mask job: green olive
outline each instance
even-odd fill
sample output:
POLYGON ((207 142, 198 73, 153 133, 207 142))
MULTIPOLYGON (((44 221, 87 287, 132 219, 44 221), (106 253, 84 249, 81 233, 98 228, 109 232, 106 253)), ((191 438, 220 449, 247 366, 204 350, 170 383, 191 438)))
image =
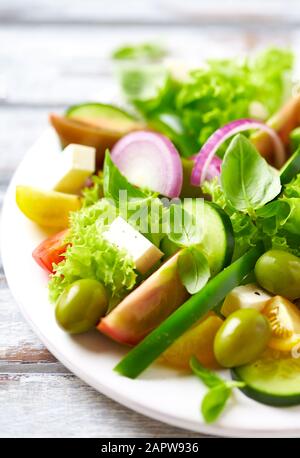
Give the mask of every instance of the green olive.
POLYGON ((265 317, 256 310, 252 309, 240 309, 230 315, 224 322, 217 332, 214 343, 214 350, 215 356, 220 365, 224 367, 235 367, 249 363, 255 360, 264 351, 271 336, 271 331, 269 323, 266 317, 265 317))
POLYGON ((300 297, 300 258, 285 251, 277 250, 269 250, 260 257, 257 262, 255 268, 255 273, 257 281, 263 288, 276 295, 280 295, 292 300, 300 297))
POLYGON ((88 279, 82 279, 75 282, 64 290, 57 303, 55 313, 57 322, 63 329, 72 334, 83 333, 94 327, 105 313, 108 306, 108 299, 106 291, 103 285, 96 280, 88 279))

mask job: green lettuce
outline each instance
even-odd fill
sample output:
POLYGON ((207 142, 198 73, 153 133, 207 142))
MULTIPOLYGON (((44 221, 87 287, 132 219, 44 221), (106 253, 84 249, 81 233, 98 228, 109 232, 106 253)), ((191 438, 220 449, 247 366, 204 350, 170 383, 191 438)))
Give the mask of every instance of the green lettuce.
POLYGON ((79 211, 72 213, 71 218, 71 227, 68 240, 71 244, 67 249, 66 258, 56 266, 56 272, 50 280, 49 285, 50 300, 55 303, 64 289, 78 279, 88 278, 100 281, 107 289, 111 297, 111 301, 115 304, 135 286, 137 277, 134 263, 125 250, 121 250, 107 241, 103 236, 103 232, 107 229, 116 215, 116 210, 112 203, 105 199, 102 199, 94 204, 83 208, 79 211))
POLYGON ((291 88, 291 71, 293 67, 293 54, 288 50, 271 48, 253 57, 243 59, 209 60, 206 65, 191 72, 187 81, 180 81, 174 77, 171 71, 162 66, 148 66, 133 65, 120 70, 121 85, 127 98, 149 124, 153 124, 159 130, 171 132, 171 138, 185 157, 197 152, 207 139, 216 129, 233 120, 249 116, 264 119, 272 115, 281 105, 291 88), (176 119, 181 131, 178 138, 178 132, 174 131, 172 136, 172 127, 160 122, 160 117, 165 114, 176 119))
POLYGON ((235 209, 227 199, 218 178, 204 182, 202 188, 204 193, 210 197, 212 201, 220 206, 230 217, 233 228, 235 240, 234 260, 239 257, 260 241, 264 243, 266 249, 273 248, 288 251, 300 257, 300 241, 299 220, 300 214, 297 209, 300 209, 300 173, 290 183, 286 185, 280 197, 251 212, 251 216, 246 212, 235 209))
POLYGON ((100 171, 99 175, 93 175, 91 180, 92 180, 91 186, 89 187, 84 188, 82 193, 83 195, 83 203, 84 207, 86 207, 92 205, 98 201, 99 199, 103 197, 103 175, 100 171))
POLYGON ((284 188, 283 195, 288 198, 299 198, 300 196, 300 174, 297 175, 292 179, 290 183, 287 184, 284 188))

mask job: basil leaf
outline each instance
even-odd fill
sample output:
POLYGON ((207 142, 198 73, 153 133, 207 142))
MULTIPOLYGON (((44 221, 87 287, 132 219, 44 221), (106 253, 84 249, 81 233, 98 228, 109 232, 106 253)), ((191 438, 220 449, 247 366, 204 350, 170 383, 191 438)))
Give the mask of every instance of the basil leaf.
POLYGON ((210 277, 210 271, 207 259, 201 252, 198 248, 190 246, 181 251, 178 258, 177 265, 180 278, 183 284, 187 290, 190 294, 195 294, 204 287, 210 277))
POLYGON ((110 155, 108 150, 106 150, 103 171, 103 187, 104 197, 113 199, 115 202, 119 202, 119 191, 126 191, 128 199, 132 198, 137 199, 145 199, 149 197, 145 192, 129 183, 127 179, 119 170, 113 162, 110 155))
POLYGON ((170 225, 168 233, 168 238, 177 245, 182 247, 186 247, 199 244, 202 241, 203 235, 202 227, 198 227, 196 223, 196 218, 189 212, 184 209, 181 205, 177 204, 172 204, 169 209, 170 225))
POLYGON ((267 163, 260 155, 256 149, 248 139, 239 133, 232 140, 225 154, 223 161, 221 175, 221 183, 226 198, 235 209, 246 212, 251 213, 256 209, 264 205, 275 198, 280 193, 281 189, 280 177, 278 172, 270 166, 267 163))
POLYGON ((190 360, 190 366, 195 375, 200 378, 200 379, 207 387, 212 388, 224 383, 224 381, 214 372, 202 366, 196 357, 192 356, 190 360))
POLYGON ((238 387, 240 388, 245 386, 245 382, 235 381, 225 381, 214 372, 202 366, 196 357, 193 356, 190 360, 190 366, 195 375, 210 389, 203 398, 201 405, 201 410, 204 420, 208 423, 215 421, 223 410, 229 398, 234 387, 238 387))
POLYGON ((211 423, 215 421, 223 410, 231 394, 231 388, 226 385, 227 384, 221 384, 216 386, 211 389, 204 397, 202 401, 201 407, 201 411, 204 419, 207 423, 211 423))

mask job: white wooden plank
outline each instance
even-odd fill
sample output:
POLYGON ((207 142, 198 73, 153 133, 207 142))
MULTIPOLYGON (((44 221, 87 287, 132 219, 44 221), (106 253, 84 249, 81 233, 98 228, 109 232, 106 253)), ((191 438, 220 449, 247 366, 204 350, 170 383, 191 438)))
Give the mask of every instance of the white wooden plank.
POLYGON ((201 435, 186 432, 146 418, 115 403, 86 385, 74 376, 70 375, 30 374, 0 374, 0 437, 111 437, 201 437, 201 435))
POLYGON ((55 69, 57 63, 64 64, 60 69, 66 72, 75 67, 78 73, 97 72, 101 70, 107 73, 103 66, 103 60, 107 66, 107 61, 113 49, 124 44, 157 41, 165 45, 174 56, 180 56, 188 59, 192 56, 202 58, 229 55, 235 55, 245 49, 245 37, 250 33, 255 33, 260 41, 287 41, 286 36, 295 33, 292 29, 288 34, 284 28, 283 31, 258 29, 253 31, 245 29, 210 26, 205 27, 191 26, 179 26, 170 30, 163 26, 159 26, 155 28, 141 28, 134 26, 121 25, 115 28, 107 27, 92 28, 87 25, 80 25, 73 29, 62 28, 56 25, 46 25, 40 28, 30 28, 12 25, 8 27, 0 27, 0 55, 3 67, 2 71, 15 60, 24 64, 24 71, 33 65, 35 70, 42 69, 45 62, 54 64, 55 69))
MULTIPOLYGON (((181 52, 188 56, 190 52, 197 52, 208 54, 209 50, 205 49, 204 44, 216 42, 220 45, 221 51, 225 49, 228 53, 233 52, 225 46, 229 39, 233 43, 237 37, 241 38, 245 34, 239 29, 228 29, 224 27, 204 27, 182 26, 169 30, 162 26, 155 28, 141 28, 134 26, 121 25, 115 28, 106 27, 92 28, 87 25, 80 25, 73 29, 62 28, 56 25, 46 25, 40 28, 30 28, 19 26, 6 26, 2 25, 0 31, 1 44, 0 51, 1 56, 7 58, 4 64, 17 57, 22 62, 28 66, 32 65, 35 58, 40 57, 41 60, 36 62, 35 69, 42 66, 45 61, 59 62, 63 61, 65 70, 69 69, 72 64, 79 57, 84 58, 88 71, 91 64, 90 59, 94 60, 93 68, 97 68, 98 63, 95 59, 107 59, 114 48, 129 43, 139 43, 145 41, 160 41, 170 47, 171 51, 181 52), (37 54, 30 54, 30 51, 37 54)), ((84 71, 85 67, 77 67, 78 72, 84 71)), ((235 43, 239 50, 240 43, 235 43)), ((84 61, 79 64, 84 65, 84 61)))
POLYGON ((240 21, 260 20, 264 22, 277 19, 289 21, 293 24, 299 16, 299 11, 297 0, 285 0, 284 4, 281 0, 271 0, 262 2, 258 0, 246 3, 241 0, 210 0, 210 2, 200 2, 196 0, 188 0, 184 2, 177 0, 117 0, 113 2, 107 0, 60 0, 7 0, 1 1, 0 14, 8 21, 17 21, 25 23, 58 22, 70 24, 86 22, 94 22, 115 24, 121 22, 149 24, 162 23, 170 24, 186 22, 211 20, 212 21, 228 21, 232 22, 238 19, 240 21))
POLYGON ((204 58, 225 57, 239 55, 247 50, 272 44, 287 45, 293 44, 294 37, 298 33, 283 31, 279 33, 275 30, 268 33, 255 33, 238 30, 230 30, 222 28, 200 28, 180 27, 171 30, 161 27, 154 29, 140 29, 135 27, 121 26, 115 29, 105 28, 96 29, 82 26, 69 30, 54 26, 32 29, 13 26, 0 29, 0 98, 9 104, 48 105, 67 105, 87 100, 119 101, 118 85, 114 76, 114 67, 110 59, 113 49, 125 43, 134 43, 146 41, 162 42, 170 52, 170 58, 182 60, 196 67, 204 58))
POLYGON ((0 275, 0 362, 0 368, 1 366, 1 362, 6 361, 26 363, 33 362, 53 362, 57 360, 46 350, 44 346, 25 322, 6 284, 4 277, 0 275))
POLYGON ((0 183, 2 182, 4 186, 8 181, 12 173, 25 154, 28 149, 33 143, 39 135, 48 125, 47 115, 49 110, 44 108, 40 109, 21 109, 13 110, 0 107, 0 183))
POLYGON ((8 287, 3 270, 0 258, 0 372, 3 372, 3 364, 7 363, 16 365, 19 364, 24 365, 28 368, 28 363, 41 365, 45 366, 46 363, 51 363, 46 370, 55 372, 60 371, 68 372, 48 351, 39 339, 25 321, 8 287))
POLYGON ((110 23, 124 21, 141 21, 145 22, 154 21, 162 21, 169 17, 169 11, 162 11, 158 1, 145 0, 141 1, 137 0, 126 0, 126 2, 119 0, 112 2, 108 0, 85 0, 84 2, 76 0, 43 0, 42 2, 38 0, 2 0, 0 8, 0 15, 7 20, 24 22, 28 21, 37 22, 47 21, 64 22, 68 21, 73 22, 91 21, 108 22, 110 23))

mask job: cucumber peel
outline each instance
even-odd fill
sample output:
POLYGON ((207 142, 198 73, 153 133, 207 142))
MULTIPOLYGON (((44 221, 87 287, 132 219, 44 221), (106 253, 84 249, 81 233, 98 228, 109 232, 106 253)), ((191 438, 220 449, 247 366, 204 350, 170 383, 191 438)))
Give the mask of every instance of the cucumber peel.
POLYGON ((245 395, 263 404, 279 407, 285 407, 300 404, 300 359, 286 358, 280 359, 263 357, 259 360, 250 364, 232 369, 231 374, 233 379, 245 383, 244 387, 240 388, 245 395))
POLYGON ((70 106, 65 113, 65 116, 69 118, 78 117, 99 118, 106 118, 123 121, 137 121, 132 115, 121 109, 113 105, 94 102, 88 102, 86 103, 70 106))
POLYGON ((231 221, 229 217, 222 208, 212 202, 204 201, 205 207, 204 213, 205 223, 205 232, 203 240, 200 245, 210 261, 212 274, 213 276, 231 263, 234 250, 234 243, 235 243, 233 230, 231 221))

